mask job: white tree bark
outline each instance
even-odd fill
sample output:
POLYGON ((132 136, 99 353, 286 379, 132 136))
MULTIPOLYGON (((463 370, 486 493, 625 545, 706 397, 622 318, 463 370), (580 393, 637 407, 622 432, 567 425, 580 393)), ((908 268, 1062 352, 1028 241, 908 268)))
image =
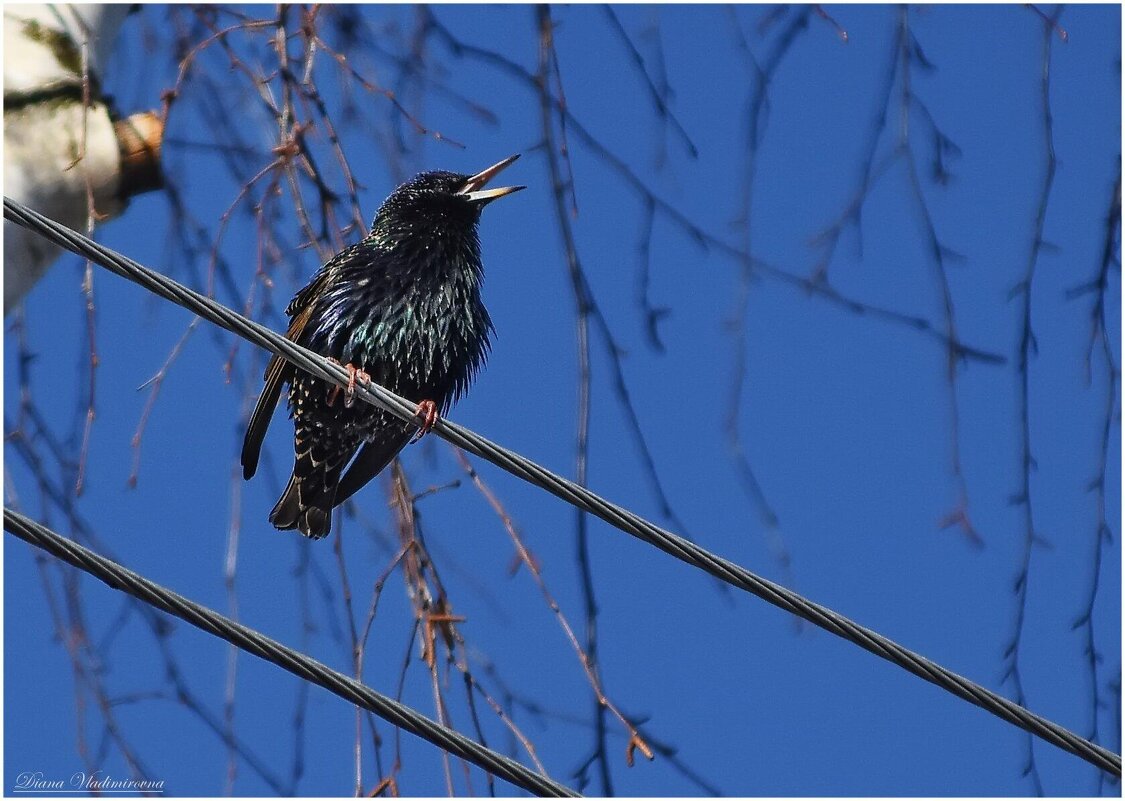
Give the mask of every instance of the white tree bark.
MULTIPOLYGON (((105 64, 129 7, 125 5, 5 5, 4 10, 4 193, 11 197, 71 227, 85 231, 91 216, 91 205, 97 219, 118 215, 128 201, 122 187, 123 146, 108 108, 99 98, 98 81, 104 77, 100 67, 105 64), (83 104, 83 57, 91 80, 89 106, 83 104)), ((61 250, 18 226, 4 222, 4 311, 6 315, 44 274, 61 250)), ((157 124, 155 154, 159 156, 159 128, 157 124)), ((128 126, 135 130, 146 125, 128 126)))

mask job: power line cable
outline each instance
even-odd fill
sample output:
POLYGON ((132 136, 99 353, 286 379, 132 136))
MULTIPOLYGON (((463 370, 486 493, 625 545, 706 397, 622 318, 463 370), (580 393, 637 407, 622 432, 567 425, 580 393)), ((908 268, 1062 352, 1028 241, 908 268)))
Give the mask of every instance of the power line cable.
POLYGON ((465 759, 486 771, 538 796, 553 797, 581 797, 577 792, 500 754, 339 672, 250 628, 196 603, 64 537, 19 513, 4 508, 4 528, 10 533, 103 581, 110 587, 135 597, 325 689, 436 745, 452 755, 465 759))
MULTIPOLYGON (((442 438, 484 459, 690 565, 816 625, 1073 754, 1117 777, 1121 776, 1120 756, 855 622, 668 531, 523 457, 453 422, 440 418, 432 430, 442 438)), ((344 387, 348 382, 347 370, 275 332, 190 289, 6 197, 4 199, 4 217, 33 231, 49 240, 121 276, 286 359, 315 376, 344 387)), ((356 383, 356 395, 408 422, 417 422, 416 405, 370 381, 356 383)))

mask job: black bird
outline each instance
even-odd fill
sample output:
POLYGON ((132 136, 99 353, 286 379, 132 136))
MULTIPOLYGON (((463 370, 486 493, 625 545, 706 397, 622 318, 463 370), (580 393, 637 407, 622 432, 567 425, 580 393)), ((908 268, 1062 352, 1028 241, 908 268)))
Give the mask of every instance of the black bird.
POLYGON ((479 295, 483 273, 477 227, 483 206, 524 186, 483 188, 492 178, 518 158, 518 153, 472 176, 443 171, 423 172, 396 189, 379 208, 368 236, 330 259, 290 302, 288 338, 346 366, 353 380, 346 391, 312 376, 275 355, 265 371, 265 385, 249 423, 240 460, 247 480, 255 474, 263 440, 284 384, 289 383, 288 404, 295 426, 295 463, 290 481, 269 517, 277 529, 297 529, 310 538, 322 538, 331 531, 331 512, 385 468, 416 433, 421 437, 465 390, 486 359, 493 325, 479 295), (352 404, 356 377, 368 378, 417 403, 420 425, 407 423, 367 403, 352 404))

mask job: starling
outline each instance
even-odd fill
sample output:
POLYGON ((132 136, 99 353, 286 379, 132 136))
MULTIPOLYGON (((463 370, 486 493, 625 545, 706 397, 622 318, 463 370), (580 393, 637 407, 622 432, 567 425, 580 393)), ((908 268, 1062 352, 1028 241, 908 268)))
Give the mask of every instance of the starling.
POLYGON ((288 406, 295 423, 295 463, 288 485, 269 517, 278 530, 297 529, 310 538, 322 538, 331 531, 331 511, 381 472, 417 432, 420 437, 466 390, 488 355, 492 323, 479 295, 483 273, 477 227, 483 206, 524 186, 484 188, 491 179, 519 156, 514 155, 472 176, 443 171, 423 172, 396 189, 379 208, 368 236, 330 259, 288 305, 288 338, 345 366, 352 378, 347 390, 314 377, 275 355, 265 371, 265 385, 250 420, 240 458, 246 480, 256 472, 263 439, 284 385, 288 383, 288 406), (356 377, 372 380, 417 403, 420 424, 407 423, 368 403, 352 404, 356 377))

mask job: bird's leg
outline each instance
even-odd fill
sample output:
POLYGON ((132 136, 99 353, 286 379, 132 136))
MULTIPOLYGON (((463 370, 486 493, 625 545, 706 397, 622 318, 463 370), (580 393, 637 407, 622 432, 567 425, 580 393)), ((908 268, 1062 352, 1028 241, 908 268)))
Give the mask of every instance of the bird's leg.
MULTIPOLYGON (((326 398, 328 406, 333 406, 336 398, 338 396, 340 389, 339 385, 330 382, 326 398)), ((331 362, 337 365, 342 366, 338 360, 332 357, 326 357, 327 361, 331 362)))
POLYGON ((357 379, 363 382, 368 382, 372 380, 369 374, 349 363, 345 368, 349 373, 349 381, 348 386, 345 392, 345 408, 350 408, 354 402, 357 379))
MULTIPOLYGON (((371 380, 370 375, 350 363, 343 365, 336 359, 332 357, 326 357, 328 361, 343 367, 348 373, 349 377, 348 384, 345 390, 345 408, 350 408, 354 402, 356 384, 358 379, 366 382, 371 380)), ((327 402, 329 406, 333 405, 341 389, 339 385, 333 384, 328 391, 327 402)))
POLYGON ((422 422, 416 434, 412 437, 411 442, 415 442, 419 440, 432 429, 439 417, 437 407, 434 401, 430 400, 423 400, 417 404, 415 415, 422 417, 422 422))

